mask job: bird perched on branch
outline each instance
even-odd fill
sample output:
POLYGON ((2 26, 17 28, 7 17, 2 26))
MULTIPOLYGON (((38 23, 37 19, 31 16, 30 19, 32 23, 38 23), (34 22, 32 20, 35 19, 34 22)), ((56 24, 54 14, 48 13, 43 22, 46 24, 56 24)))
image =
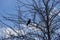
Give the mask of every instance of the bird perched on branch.
POLYGON ((31 18, 30 20, 29 18, 26 25, 29 26, 27 25, 31 23, 31 18))

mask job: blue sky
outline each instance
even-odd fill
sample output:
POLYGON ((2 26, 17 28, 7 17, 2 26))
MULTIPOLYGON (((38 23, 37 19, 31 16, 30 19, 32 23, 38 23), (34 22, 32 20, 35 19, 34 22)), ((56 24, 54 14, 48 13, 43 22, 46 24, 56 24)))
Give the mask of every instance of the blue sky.
MULTIPOLYGON (((7 12, 8 13, 12 14, 16 14, 16 13, 14 9, 16 6, 16 0, 0 0, 0 20, 2 20, 1 14, 5 15, 3 16, 8 16, 7 12)), ((5 21, 3 19, 3 22, 9 25, 13 25, 12 24, 11 22, 5 21)))
POLYGON ((0 0, 0 13, 6 14, 2 12, 4 12, 4 11, 9 12, 12 13, 10 12, 15 12, 13 11, 16 4, 15 5, 16 1, 17 0, 0 0))

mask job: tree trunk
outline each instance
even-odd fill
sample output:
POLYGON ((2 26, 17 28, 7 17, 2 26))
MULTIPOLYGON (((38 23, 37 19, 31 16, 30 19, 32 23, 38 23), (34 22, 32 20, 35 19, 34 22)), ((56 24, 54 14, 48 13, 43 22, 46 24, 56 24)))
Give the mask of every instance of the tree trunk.
POLYGON ((50 29, 49 22, 49 12, 48 5, 47 3, 45 7, 47 8, 45 8, 46 12, 46 17, 47 15, 46 19, 47 17, 46 24, 47 30, 48 40, 51 40, 50 35, 49 27, 50 29))
POLYGON ((47 30, 48 40, 51 40, 50 35, 49 27, 50 29, 49 22, 49 14, 47 12, 47 19, 46 24, 47 30))

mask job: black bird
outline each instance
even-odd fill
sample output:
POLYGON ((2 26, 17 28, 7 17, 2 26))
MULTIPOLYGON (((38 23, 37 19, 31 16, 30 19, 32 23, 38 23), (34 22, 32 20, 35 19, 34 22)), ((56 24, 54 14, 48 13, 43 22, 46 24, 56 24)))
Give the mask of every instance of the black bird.
POLYGON ((30 25, 31 19, 28 20, 26 25, 28 26, 29 23, 30 25))

